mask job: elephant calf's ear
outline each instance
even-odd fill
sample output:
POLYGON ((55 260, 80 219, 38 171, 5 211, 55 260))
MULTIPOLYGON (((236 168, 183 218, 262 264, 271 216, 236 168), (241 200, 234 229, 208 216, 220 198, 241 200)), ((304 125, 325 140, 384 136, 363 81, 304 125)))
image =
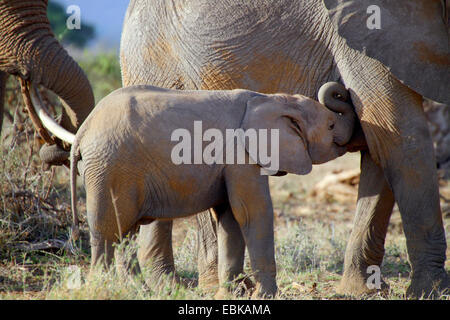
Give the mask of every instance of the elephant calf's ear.
POLYGON ((255 130, 258 140, 256 155, 249 145, 243 141, 246 149, 252 159, 262 167, 271 172, 283 171, 296 174, 308 174, 312 168, 312 162, 307 149, 306 135, 299 135, 299 128, 294 124, 301 116, 301 112, 277 98, 268 96, 257 96, 248 101, 245 115, 241 127, 247 134, 251 128, 255 130), (266 150, 259 149, 264 145, 267 146, 266 150), (261 134, 265 128, 267 135, 261 134), (268 139, 265 141, 259 141, 259 139, 268 139), (264 161, 270 159, 270 162, 264 161))

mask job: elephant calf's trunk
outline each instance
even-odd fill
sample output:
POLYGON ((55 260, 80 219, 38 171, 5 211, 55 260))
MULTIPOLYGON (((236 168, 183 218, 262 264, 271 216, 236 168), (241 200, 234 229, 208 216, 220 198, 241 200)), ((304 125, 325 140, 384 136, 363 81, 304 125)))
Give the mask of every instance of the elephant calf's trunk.
POLYGON ((334 112, 338 113, 338 121, 335 126, 335 143, 342 146, 348 143, 352 136, 356 119, 356 115, 350 99, 349 93, 342 84, 335 82, 329 82, 321 86, 318 93, 318 101, 334 112))

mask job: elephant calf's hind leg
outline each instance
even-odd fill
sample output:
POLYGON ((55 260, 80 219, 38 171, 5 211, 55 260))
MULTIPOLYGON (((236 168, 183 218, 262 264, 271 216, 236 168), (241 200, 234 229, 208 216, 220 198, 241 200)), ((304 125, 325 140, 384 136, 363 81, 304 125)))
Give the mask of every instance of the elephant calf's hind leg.
POLYGON ((172 246, 172 221, 154 221, 149 224, 140 226, 140 230, 138 238, 138 259, 141 269, 148 268, 153 271, 151 279, 148 279, 149 284, 159 281, 162 276, 167 275, 175 276, 175 269, 172 246))
POLYGON ((214 208, 214 209, 218 217, 218 260, 219 280, 221 286, 215 297, 217 299, 221 299, 225 298, 228 292, 228 288, 225 288, 238 276, 243 272, 244 259, 245 255, 245 243, 239 224, 235 219, 230 206, 228 204, 214 208))

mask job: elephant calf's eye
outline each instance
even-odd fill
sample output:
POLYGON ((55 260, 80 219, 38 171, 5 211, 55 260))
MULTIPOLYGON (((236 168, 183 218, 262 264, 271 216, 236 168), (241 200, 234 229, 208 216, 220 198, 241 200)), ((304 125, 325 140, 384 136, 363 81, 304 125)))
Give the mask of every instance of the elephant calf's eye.
POLYGON ((290 120, 296 130, 297 129, 300 133, 301 131, 301 129, 299 125, 295 120, 291 118, 290 120))
POLYGON ((328 129, 331 130, 333 130, 335 126, 335 124, 333 123, 331 124, 330 124, 328 129))

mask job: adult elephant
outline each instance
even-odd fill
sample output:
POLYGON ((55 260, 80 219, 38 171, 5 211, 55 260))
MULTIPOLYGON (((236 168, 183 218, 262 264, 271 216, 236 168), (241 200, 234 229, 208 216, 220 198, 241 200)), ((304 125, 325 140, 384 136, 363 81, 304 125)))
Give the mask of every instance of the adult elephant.
MULTIPOLYGON (((435 285, 442 289, 449 287, 449 278, 445 270, 446 242, 443 225, 433 147, 422 106, 422 96, 445 103, 450 103, 450 56, 448 46, 447 14, 448 6, 445 1, 415 0, 388 1, 384 0, 309 0, 301 1, 285 0, 223 1, 193 0, 189 1, 131 0, 126 14, 121 43, 121 62, 123 85, 146 84, 182 89, 221 89, 244 88, 268 93, 282 91, 315 97, 320 86, 327 81, 341 81, 349 90, 367 142, 368 150, 362 152, 360 185, 354 227, 346 250, 344 272, 338 292, 360 294, 370 291, 365 282, 369 276, 366 269, 371 265, 381 265, 384 253, 384 242, 394 203, 399 204, 412 272, 408 294, 416 296, 432 292, 435 285)), ((154 269, 164 272, 173 272, 173 261, 170 222, 156 222, 142 228, 140 234, 141 247, 138 256, 141 263, 152 259, 154 269)), ((217 232, 215 222, 207 213, 199 216, 199 283, 205 285, 217 282, 217 232)), ((242 264, 229 269, 242 270, 242 264)))
MULTIPOLYGON (((83 71, 59 43, 52 32, 46 12, 48 1, 44 0, 25 1, 5 0, 0 0, 0 131, 3 117, 4 95, 7 73, 22 78, 22 89, 25 93, 37 86, 42 85, 56 94, 63 100, 63 110, 60 124, 67 130, 74 133, 84 120, 95 105, 93 92, 89 82, 83 71)), ((45 145, 41 150, 40 154, 42 159, 49 164, 62 164, 70 154, 63 149, 70 149, 70 145, 65 145, 58 139, 52 139, 48 142, 57 142, 52 145, 45 145)), ((27 93, 24 101, 29 104, 31 99, 27 93)), ((34 124, 39 121, 37 113, 33 119, 34 124)), ((46 131, 40 131, 41 135, 49 137, 46 131)), ((33 115, 33 110, 29 109, 30 115, 33 115)))

